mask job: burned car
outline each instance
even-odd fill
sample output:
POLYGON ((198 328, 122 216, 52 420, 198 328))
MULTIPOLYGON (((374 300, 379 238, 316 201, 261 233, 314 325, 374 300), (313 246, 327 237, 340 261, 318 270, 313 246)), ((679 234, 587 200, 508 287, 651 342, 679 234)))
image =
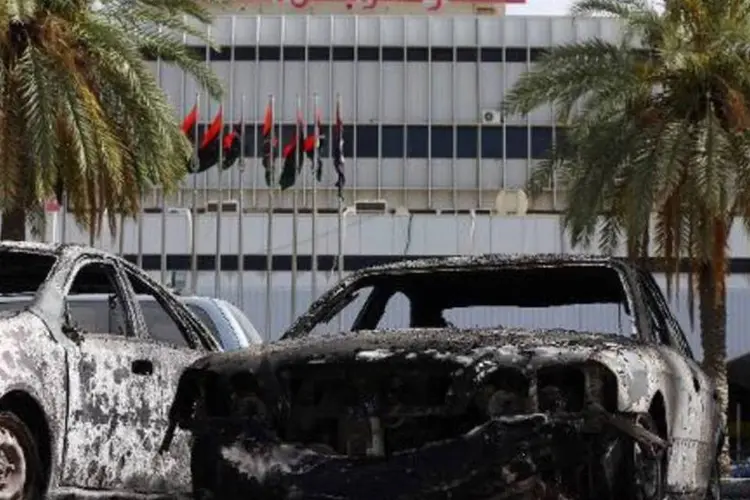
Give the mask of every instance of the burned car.
POLYGON ((696 363, 684 335, 651 274, 617 259, 567 256, 481 256, 410 261, 356 272, 331 289, 294 323, 279 342, 201 358, 183 372, 171 410, 170 430, 161 449, 167 451, 176 426, 193 433, 192 470, 195 499, 257 498, 262 499, 513 499, 660 500, 667 498, 718 499, 717 455, 723 435, 714 386, 696 363))
POLYGON ((196 359, 219 348, 210 333, 184 305, 141 270, 118 257, 84 246, 0 242, 0 443, 0 498, 31 500, 95 495, 172 494, 176 491, 190 491, 189 458, 189 433, 178 434, 175 445, 182 452, 160 457, 157 449, 167 428, 169 407, 182 370, 196 359), (145 321, 140 306, 141 300, 152 300, 160 306, 153 308, 151 322, 145 321), (104 302, 108 307, 92 307, 92 297, 104 302))

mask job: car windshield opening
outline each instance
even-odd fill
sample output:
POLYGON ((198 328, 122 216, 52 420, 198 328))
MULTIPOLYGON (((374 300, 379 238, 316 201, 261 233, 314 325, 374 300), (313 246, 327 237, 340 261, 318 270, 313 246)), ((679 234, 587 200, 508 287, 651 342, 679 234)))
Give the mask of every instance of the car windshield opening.
POLYGON ((363 330, 439 328, 452 327, 464 329, 496 329, 500 328, 557 329, 587 332, 603 332, 630 335, 632 322, 622 279, 616 269, 605 265, 566 265, 553 267, 518 267, 479 269, 450 269, 412 270, 363 276, 331 297, 328 304, 316 314, 313 334, 326 334, 363 330))

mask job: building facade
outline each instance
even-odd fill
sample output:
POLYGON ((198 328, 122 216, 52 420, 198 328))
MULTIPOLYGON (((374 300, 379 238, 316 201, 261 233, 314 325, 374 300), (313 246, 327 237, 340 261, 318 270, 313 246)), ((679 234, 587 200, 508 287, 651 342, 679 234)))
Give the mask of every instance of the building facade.
MULTIPOLYGON (((523 188, 536 163, 554 142, 557 133, 552 106, 539 109, 526 116, 503 116, 501 110, 504 94, 550 46, 597 36, 613 41, 619 37, 617 20, 607 18, 468 16, 281 16, 219 15, 207 31, 214 39, 220 50, 208 50, 194 39, 185 39, 226 83, 226 96, 221 103, 202 98, 199 88, 173 68, 154 60, 150 63, 180 116, 185 116, 199 98, 200 121, 207 124, 222 105, 227 122, 244 124, 245 163, 223 172, 212 169, 186 181, 184 195, 197 185, 199 205, 220 199, 237 199, 241 184, 246 208, 265 209, 267 187, 257 158, 264 112, 270 96, 274 97, 278 126, 275 136, 290 141, 299 111, 310 125, 317 109, 321 116, 324 135, 329 136, 336 99, 339 95, 344 126, 345 201, 384 199, 389 207, 421 210, 492 209, 499 190, 523 188)), ((336 208, 335 176, 329 158, 324 158, 324 175, 316 197, 320 208, 336 208)), ((552 185, 548 194, 533 201, 531 209, 558 210, 565 196, 552 185)), ((309 173, 300 180, 296 191, 300 206, 310 208, 313 177, 309 173)), ((292 208, 292 189, 277 194, 277 207, 292 208)), ((170 198, 167 204, 185 206, 193 198, 170 198)))

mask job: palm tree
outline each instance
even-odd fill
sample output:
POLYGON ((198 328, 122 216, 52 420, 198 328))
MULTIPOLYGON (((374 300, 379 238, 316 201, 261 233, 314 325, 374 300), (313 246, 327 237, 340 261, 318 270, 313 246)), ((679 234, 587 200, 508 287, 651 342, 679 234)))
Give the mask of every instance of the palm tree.
POLYGON ((171 190, 186 173, 186 160, 192 151, 164 94, 142 58, 145 52, 181 67, 215 98, 222 92, 217 79, 182 43, 182 32, 204 39, 205 34, 185 22, 190 17, 206 23, 211 19, 204 5, 194 0, 104 0, 94 5, 91 0, 8 0, 0 5, 0 206, 3 211, 2 239, 24 240, 27 215, 39 210, 44 201, 64 193, 77 222, 94 233, 100 231, 103 212, 109 213, 110 227, 115 227, 115 213, 129 216, 138 213, 142 191, 153 184, 171 190))
POLYGON ((598 38, 553 48, 533 70, 523 76, 505 98, 508 113, 526 114, 538 106, 553 103, 564 134, 530 180, 532 193, 555 179, 567 188, 569 202, 563 218, 574 245, 589 245, 598 236, 600 251, 612 253, 624 239, 631 257, 644 256, 650 239, 666 267, 669 294, 680 269, 680 259, 689 261, 691 311, 693 278, 697 284, 705 370, 716 382, 721 406, 726 412, 727 402, 725 282, 729 231, 737 218, 750 230, 750 33, 750 0, 668 0, 663 12, 656 11, 644 0, 580 0, 573 8, 573 15, 603 14, 620 16, 624 30, 623 40, 613 43, 598 38))

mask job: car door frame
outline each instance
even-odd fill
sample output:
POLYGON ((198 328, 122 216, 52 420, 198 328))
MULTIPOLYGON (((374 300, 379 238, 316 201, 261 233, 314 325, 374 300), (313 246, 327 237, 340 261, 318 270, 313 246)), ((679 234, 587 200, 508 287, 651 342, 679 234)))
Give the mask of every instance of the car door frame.
POLYGON ((191 349, 196 349, 208 353, 222 350, 221 346, 211 333, 190 310, 187 306, 178 299, 174 297, 165 289, 139 268, 125 261, 119 261, 123 281, 133 295, 137 319, 139 327, 138 332, 139 337, 148 341, 153 340, 148 332, 148 328, 141 310, 140 304, 137 299, 138 295, 132 287, 127 273, 131 272, 143 281, 147 286, 164 299, 168 306, 166 312, 173 311, 177 315, 181 323, 185 324, 189 330, 189 334, 186 338, 191 349))
MULTIPOLYGON (((156 390, 155 383, 148 373, 142 376, 131 373, 135 361, 140 359, 146 353, 140 340, 140 328, 138 322, 138 312, 134 307, 134 300, 131 289, 123 278, 121 265, 118 259, 112 256, 90 253, 82 253, 71 263, 61 290, 61 334, 71 340, 77 350, 77 361, 82 362, 87 354, 85 343, 89 342, 93 349, 95 360, 97 345, 103 343, 105 350, 111 348, 113 343, 117 360, 129 362, 131 366, 119 366, 114 370, 124 369, 119 376, 126 377, 123 387, 127 387, 126 394, 131 395, 133 389, 135 397, 147 400, 149 394, 156 390), (90 264, 103 264, 109 266, 115 288, 120 297, 121 305, 125 317, 126 329, 123 336, 93 332, 71 334, 62 330, 65 323, 65 301, 80 270, 90 264)), ((69 393, 69 401, 64 463, 61 472, 61 483, 65 486, 93 487, 90 479, 92 462, 83 467, 75 461, 82 458, 70 451, 71 443, 77 439, 75 433, 85 433, 86 425, 94 422, 95 416, 82 413, 80 417, 86 419, 79 429, 75 429, 75 411, 85 412, 86 400, 75 401, 69 393), (88 473, 89 483, 81 478, 88 473)), ((110 421, 109 440, 106 445, 103 441, 100 446, 110 445, 109 463, 98 466, 123 468, 130 460, 139 461, 132 455, 139 456, 141 443, 136 440, 126 439, 118 447, 112 446, 111 440, 116 430, 110 421)), ((130 471, 131 475, 98 471, 99 476, 103 476, 100 487, 112 491, 126 490, 135 487, 148 488, 148 479, 139 479, 140 471, 130 471)), ((85 394, 84 387, 79 387, 81 364, 68 363, 69 388, 85 394), (79 369, 77 374, 72 372, 79 369)), ((155 435, 157 430, 151 422, 140 429, 144 436, 155 435)), ((126 421, 129 415, 127 408, 131 405, 126 402, 124 406, 125 415, 120 415, 126 421)), ((149 470, 146 465, 140 464, 144 471, 149 470)), ((96 425, 88 429, 97 429, 96 425)), ((144 417, 150 422, 150 417, 144 417)))
MULTIPOLYGON (((160 382, 162 393, 159 407, 154 409, 160 416, 160 439, 165 436, 169 427, 169 413, 182 369, 195 360, 215 350, 222 350, 213 337, 187 307, 160 285, 154 281, 144 272, 126 262, 121 262, 122 279, 133 298, 133 305, 139 327, 137 331, 139 341, 153 353, 154 375, 160 382), (151 291, 154 299, 178 326, 182 325, 187 331, 179 330, 189 347, 171 345, 152 337, 137 293, 132 285, 128 272, 142 281, 151 291)), ((191 488, 190 463, 190 443, 191 435, 186 430, 175 436, 169 454, 158 454, 156 448, 152 449, 151 465, 155 475, 164 478, 164 482, 158 485, 158 493, 189 493, 191 488)))

